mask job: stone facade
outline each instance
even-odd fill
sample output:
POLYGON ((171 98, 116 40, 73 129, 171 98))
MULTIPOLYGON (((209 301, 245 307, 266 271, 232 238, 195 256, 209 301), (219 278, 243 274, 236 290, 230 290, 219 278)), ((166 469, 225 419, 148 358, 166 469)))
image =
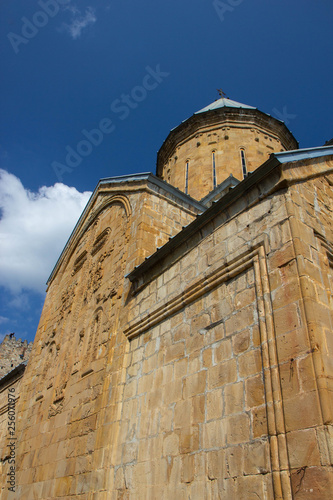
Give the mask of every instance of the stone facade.
MULTIPOLYGON (((3 486, 1 499, 21 498, 109 499, 273 499, 330 499, 333 488, 332 469, 332 390, 333 192, 333 149, 323 148, 313 153, 278 153, 208 207, 151 174, 101 180, 50 277, 47 296, 28 368, 24 376, 19 405, 16 498, 3 486)), ((8 466, 3 459, 3 474, 8 466)))

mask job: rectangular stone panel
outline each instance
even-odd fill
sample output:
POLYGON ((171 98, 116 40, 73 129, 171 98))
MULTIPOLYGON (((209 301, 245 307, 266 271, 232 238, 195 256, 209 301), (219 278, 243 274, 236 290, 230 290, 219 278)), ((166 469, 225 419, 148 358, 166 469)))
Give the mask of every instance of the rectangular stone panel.
POLYGON ((254 268, 250 268, 208 292, 169 318, 130 342, 131 365, 127 369, 123 414, 120 421, 123 450, 121 462, 116 465, 127 470, 131 466, 131 489, 140 498, 147 498, 152 487, 161 497, 166 486, 171 496, 171 491, 201 491, 206 492, 208 479, 220 481, 220 489, 228 488, 227 482, 231 475, 238 478, 238 489, 244 488, 243 481, 264 491, 271 471, 269 450, 263 373, 259 330, 258 307, 254 268), (157 463, 164 463, 167 471, 142 476, 137 473, 144 465, 152 471, 157 463), (246 481, 243 474, 245 469, 250 474, 258 479, 252 482, 246 481), (131 414, 124 408, 131 402, 131 414))

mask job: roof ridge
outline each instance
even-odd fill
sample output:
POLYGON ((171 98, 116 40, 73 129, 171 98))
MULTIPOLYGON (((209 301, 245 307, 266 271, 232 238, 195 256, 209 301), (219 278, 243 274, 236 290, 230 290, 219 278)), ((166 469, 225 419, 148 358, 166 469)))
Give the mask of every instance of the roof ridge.
POLYGON ((195 113, 193 114, 197 114, 205 112, 212 110, 221 108, 225 107, 251 109, 258 109, 252 106, 240 103, 231 99, 222 97, 222 98, 216 100, 207 106, 201 109, 195 113))

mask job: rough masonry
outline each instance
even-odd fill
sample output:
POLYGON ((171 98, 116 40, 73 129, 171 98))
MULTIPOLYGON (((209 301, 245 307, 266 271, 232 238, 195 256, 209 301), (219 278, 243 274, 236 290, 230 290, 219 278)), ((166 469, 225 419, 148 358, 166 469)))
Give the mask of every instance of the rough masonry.
MULTIPOLYGON (((47 295, 31 356, 21 384, 18 412, 17 498, 2 485, 1 499, 20 498, 54 499, 193 499, 330 499, 333 488, 332 401, 333 342, 332 338, 333 242, 333 146, 301 150, 285 125, 251 107, 222 98, 193 116, 173 131, 159 153, 157 175, 143 174, 105 179, 99 183, 49 278, 47 295)), ((7 474, 6 457, 2 456, 2 473, 7 474)))

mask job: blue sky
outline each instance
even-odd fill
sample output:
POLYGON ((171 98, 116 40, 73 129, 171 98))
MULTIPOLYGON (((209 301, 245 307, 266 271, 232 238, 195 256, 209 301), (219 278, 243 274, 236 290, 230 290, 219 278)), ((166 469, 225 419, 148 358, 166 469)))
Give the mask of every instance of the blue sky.
POLYGON ((222 88, 230 98, 256 107, 285 121, 302 147, 320 146, 333 137, 332 116, 332 32, 333 4, 331 0, 304 0, 297 2, 282 0, 170 0, 166 2, 154 0, 105 0, 85 1, 63 0, 11 0, 0 5, 0 52, 2 63, 1 95, 0 192, 0 336, 13 331, 21 338, 33 340, 44 299, 45 283, 86 201, 100 178, 144 171, 155 171, 156 153, 171 128, 217 98, 217 88, 222 88))

